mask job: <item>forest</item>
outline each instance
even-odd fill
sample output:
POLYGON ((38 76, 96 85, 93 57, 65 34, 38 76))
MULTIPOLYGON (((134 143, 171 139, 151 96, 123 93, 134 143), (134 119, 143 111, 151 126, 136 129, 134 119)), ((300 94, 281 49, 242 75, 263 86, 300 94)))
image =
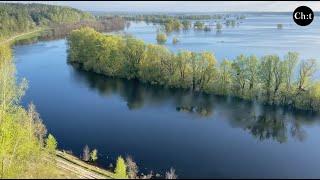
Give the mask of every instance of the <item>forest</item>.
POLYGON ((63 38, 70 32, 75 29, 77 29, 85 27, 89 27, 93 28, 97 31, 102 32, 108 32, 122 30, 125 28, 125 24, 126 24, 124 19, 117 17, 111 17, 113 18, 96 21, 82 21, 68 24, 58 25, 55 26, 48 30, 44 31, 40 37, 37 38, 40 40, 63 38))
MULTIPOLYGON (((119 16, 127 20, 132 21, 143 21, 155 23, 165 23, 169 21, 170 19, 187 20, 200 20, 217 19, 221 19, 228 18, 231 16, 227 14, 223 14, 203 15, 199 15, 193 14, 195 15, 181 14, 172 15, 164 14, 120 14, 119 16)), ((239 19, 243 19, 246 17, 242 15, 235 18, 239 19)), ((102 16, 104 15, 99 15, 102 16)))
POLYGON ((6 3, 0 3, 0 39, 13 35, 17 33, 26 32, 31 30, 38 26, 47 26, 58 25, 77 22, 82 21, 91 21, 95 18, 90 14, 73 8, 60 6, 37 4, 6 3))
POLYGON ((15 66, 12 57, 12 52, 9 45, 2 45, 0 49, 0 120, 0 142, 1 146, 0 153, 0 178, 52 178, 57 177, 56 170, 52 156, 55 152, 57 145, 55 138, 51 134, 47 135, 47 130, 36 110, 35 105, 31 103, 27 109, 21 107, 20 100, 28 86, 27 82, 24 78, 21 82, 17 82, 15 66))
POLYGON ((258 101, 266 104, 275 105, 281 105, 290 108, 314 111, 319 111, 320 107, 320 83, 313 78, 319 70, 315 59, 306 59, 301 60, 298 53, 294 52, 289 52, 282 58, 276 54, 272 54, 266 55, 260 58, 254 55, 248 55, 242 54, 233 60, 223 59, 219 64, 212 51, 204 51, 200 53, 182 50, 177 53, 170 52, 165 46, 145 43, 141 40, 130 37, 126 38, 116 35, 98 33, 93 28, 84 28, 79 30, 75 30, 70 33, 67 38, 68 48, 68 62, 80 64, 86 70, 113 77, 132 79, 139 79, 141 82, 161 85, 176 88, 190 89, 194 91, 226 96, 232 96, 251 101, 258 101))

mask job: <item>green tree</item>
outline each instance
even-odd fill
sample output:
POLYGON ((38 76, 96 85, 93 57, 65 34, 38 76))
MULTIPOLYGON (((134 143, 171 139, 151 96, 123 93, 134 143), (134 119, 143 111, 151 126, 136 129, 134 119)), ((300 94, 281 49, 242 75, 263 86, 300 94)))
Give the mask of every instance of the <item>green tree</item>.
POLYGON ((47 139, 46 140, 46 148, 51 154, 55 154, 55 152, 57 148, 57 142, 53 135, 49 134, 47 139))
POLYGON ((218 94, 227 95, 228 95, 230 91, 230 87, 232 82, 232 61, 231 63, 228 59, 224 59, 220 64, 219 70, 220 70, 219 80, 220 88, 217 92, 218 94))
POLYGON ((318 82, 314 84, 310 87, 309 92, 309 108, 313 111, 319 111, 320 109, 320 82, 318 82))
POLYGON ((249 98, 253 98, 256 94, 257 87, 258 83, 258 59, 255 55, 251 55, 251 56, 246 58, 245 63, 245 76, 247 79, 249 86, 249 98))
POLYGON ((190 51, 187 51, 179 50, 177 59, 178 63, 177 61, 179 76, 179 82, 180 82, 178 86, 179 87, 187 88, 188 87, 191 85, 190 73, 189 73, 191 70, 190 64, 192 56, 192 55, 190 51))
POLYGON ((11 110, 10 108, 14 107, 20 103, 20 98, 24 95, 26 87, 27 88, 28 87, 26 79, 23 79, 21 83, 17 86, 16 85, 16 71, 14 63, 12 61, 12 55, 11 50, 9 45, 3 45, 1 46, 0 57, 0 71, 1 69, 0 78, 0 123, 7 112, 11 110))
POLYGON ((262 59, 259 66, 259 70, 260 80, 265 97, 263 97, 267 103, 269 103, 271 99, 271 95, 272 89, 274 83, 274 79, 273 72, 274 63, 273 59, 278 58, 273 55, 269 55, 262 57, 262 59))
POLYGON ((68 60, 69 62, 82 64, 84 69, 93 71, 102 74, 124 78, 136 78, 142 82, 180 88, 189 89, 202 92, 236 96, 245 99, 254 99, 271 104, 285 104, 300 109, 317 109, 314 104, 309 101, 312 96, 311 91, 315 92, 314 81, 313 77, 318 69, 314 60, 303 61, 300 65, 298 77, 297 81, 294 81, 293 77, 299 57, 297 53, 289 52, 282 61, 279 56, 274 54, 264 56, 260 59, 253 55, 248 57, 242 54, 233 61, 224 60, 220 64, 219 68, 216 67, 216 59, 211 51, 201 53, 179 50, 177 54, 169 51, 165 46, 150 44, 146 44, 142 41, 133 39, 125 39, 119 36, 111 35, 103 35, 90 28, 83 28, 83 29, 72 31, 68 37, 68 60))
POLYGON ((163 44, 167 41, 167 37, 166 34, 162 33, 163 32, 158 32, 157 35, 157 42, 161 44, 163 44))
POLYGON ((317 71, 318 70, 318 66, 316 60, 314 59, 309 59, 305 61, 302 61, 299 68, 299 70, 298 89, 301 90, 306 90, 312 83, 313 77, 317 71))
POLYGON ((184 30, 185 29, 189 29, 191 26, 191 22, 188 20, 183 20, 182 22, 184 30))
POLYGON ((20 99, 27 85, 24 79, 23 84, 19 84, 16 79, 15 74, 16 72, 9 45, 0 45, 0 105, 1 103, 0 112, 0 162, 0 179, 9 178, 52 178, 56 177, 55 170, 54 161, 48 162, 45 158, 49 156, 48 151, 44 151, 43 137, 46 133, 45 128, 38 116, 38 114, 35 110, 34 105, 30 105, 28 110, 25 110, 20 104, 20 99))
POLYGON ((283 94, 283 104, 291 103, 293 100, 294 88, 292 84, 293 74, 294 76, 294 71, 299 60, 299 54, 295 52, 288 52, 286 56, 284 58, 285 68, 284 79, 285 87, 282 94, 283 94))
POLYGON ((174 37, 173 40, 173 44, 177 44, 178 40, 177 37, 174 37))
POLYGON ((90 156, 91 154, 91 159, 92 161, 96 161, 98 158, 98 153, 97 149, 95 149, 91 152, 90 156))
POLYGON ((273 66, 274 82, 273 102, 274 103, 276 103, 277 99, 278 92, 285 79, 285 65, 287 65, 283 62, 279 60, 281 59, 277 56, 275 56, 273 60, 274 62, 273 66))
POLYGON ((237 56, 237 57, 232 64, 234 84, 233 83, 236 95, 240 96, 241 97, 245 97, 245 90, 247 81, 246 68, 246 61, 247 57, 243 54, 239 55, 241 56, 237 56))
POLYGON ((127 170, 127 168, 124 160, 120 155, 117 159, 116 167, 115 170, 115 174, 116 178, 121 179, 128 179, 127 170))
POLYGON ((197 20, 194 24, 194 28, 201 29, 205 28, 204 27, 204 22, 198 21, 197 20))
POLYGON ((126 45, 124 51, 126 62, 125 68, 126 73, 126 77, 129 79, 136 78, 138 77, 138 72, 139 68, 138 67, 145 51, 146 46, 142 40, 131 39, 127 39, 126 41, 126 45))

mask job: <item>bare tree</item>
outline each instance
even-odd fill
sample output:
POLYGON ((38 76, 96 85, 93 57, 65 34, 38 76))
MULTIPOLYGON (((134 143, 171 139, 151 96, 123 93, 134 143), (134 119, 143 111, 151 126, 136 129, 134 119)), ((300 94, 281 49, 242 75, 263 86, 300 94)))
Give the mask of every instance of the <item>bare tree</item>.
POLYGON ((299 76, 298 81, 299 85, 298 89, 301 90, 306 90, 306 88, 312 84, 313 76, 314 76, 319 68, 318 67, 317 63, 315 59, 309 59, 301 62, 299 70, 299 76))
POLYGON ((148 175, 144 175, 140 178, 143 179, 151 179, 153 176, 153 171, 151 171, 148 175))
POLYGON ((83 154, 82 159, 85 161, 89 161, 90 159, 90 150, 88 146, 87 144, 83 150, 83 154))
POLYGON ((138 178, 137 177, 138 171, 139 171, 138 167, 136 163, 130 155, 126 157, 127 173, 129 177, 129 178, 134 179, 138 178))
POLYGON ((36 110, 36 108, 34 104, 32 102, 28 107, 28 118, 29 116, 28 126, 30 130, 29 136, 31 136, 33 134, 39 139, 42 145, 44 145, 44 137, 46 136, 47 132, 47 130, 44 124, 43 124, 41 119, 40 116, 36 110))
POLYGON ((166 172, 166 179, 177 179, 178 177, 175 173, 175 169, 171 168, 170 171, 171 172, 166 172))

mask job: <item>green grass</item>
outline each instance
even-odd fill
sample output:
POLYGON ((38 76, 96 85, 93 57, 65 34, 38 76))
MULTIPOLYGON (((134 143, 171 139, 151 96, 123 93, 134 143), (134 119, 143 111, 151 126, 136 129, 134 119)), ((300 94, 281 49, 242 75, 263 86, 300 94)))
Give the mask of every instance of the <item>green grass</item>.
POLYGON ((31 31, 33 31, 37 29, 38 29, 40 30, 33 33, 28 34, 20 36, 14 39, 14 41, 22 40, 27 39, 34 38, 40 36, 43 31, 50 29, 48 26, 41 26, 43 27, 38 27, 35 29, 31 31))

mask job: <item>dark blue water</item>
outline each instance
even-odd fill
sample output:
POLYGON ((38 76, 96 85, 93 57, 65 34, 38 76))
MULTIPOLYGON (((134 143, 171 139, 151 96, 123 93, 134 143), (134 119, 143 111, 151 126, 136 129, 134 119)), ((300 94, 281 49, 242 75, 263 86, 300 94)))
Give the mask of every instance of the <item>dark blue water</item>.
MULTIPOLYGON (((315 178, 320 177, 320 143, 319 139, 320 125, 320 117, 306 112, 291 111, 281 108, 274 108, 261 105, 255 102, 247 102, 232 98, 212 96, 142 84, 138 82, 105 77, 100 75, 83 71, 66 63, 66 49, 65 40, 56 40, 37 44, 18 46, 14 48, 16 63, 19 77, 27 77, 30 87, 22 101, 25 106, 32 101, 36 106, 49 132, 57 138, 59 148, 73 151, 75 155, 80 156, 85 145, 88 144, 90 148, 97 148, 99 152, 98 165, 106 167, 111 163, 115 163, 117 155, 132 155, 140 168, 141 172, 151 171, 162 174, 173 166, 180 178, 315 178)), ((288 38, 302 36, 302 33, 297 26, 288 33, 285 27, 281 33, 276 29, 260 28, 248 18, 240 30, 233 29, 223 31, 221 36, 212 31, 207 33, 190 31, 180 34, 182 42, 174 47, 169 41, 167 45, 172 51, 180 48, 194 50, 214 50, 217 58, 226 57, 230 58, 244 50, 251 53, 260 54, 275 52, 283 53, 292 47, 302 54, 313 56, 317 55, 318 51, 310 52, 303 46, 319 44, 319 36, 310 37, 312 40, 299 45, 288 43, 284 45, 286 41, 302 41, 302 39, 288 38), (269 35, 274 33, 281 34, 282 43, 274 42, 269 35), (246 26, 256 26, 255 30, 249 29, 247 35, 238 36, 246 31, 246 26), (244 43, 246 38, 252 38, 254 42, 244 43), (251 34, 260 30, 266 33, 251 34), (216 43, 222 39, 227 43, 216 43)), ((148 42, 155 42, 155 26, 142 24, 132 24, 129 30, 148 42)), ((267 23, 278 19, 274 17, 260 17, 259 23, 267 23)), ((314 28, 307 28, 303 29, 316 33, 317 23, 314 28)))

